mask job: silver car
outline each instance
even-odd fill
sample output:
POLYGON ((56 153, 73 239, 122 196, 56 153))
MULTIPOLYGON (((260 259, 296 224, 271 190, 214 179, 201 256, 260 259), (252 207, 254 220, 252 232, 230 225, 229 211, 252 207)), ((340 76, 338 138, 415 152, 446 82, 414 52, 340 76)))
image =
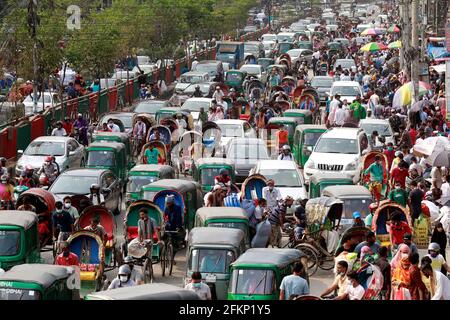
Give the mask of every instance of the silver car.
POLYGON ((77 168, 84 165, 85 157, 85 150, 84 146, 78 143, 74 138, 68 137, 45 136, 37 138, 31 142, 25 151, 21 150, 18 150, 19 159, 17 162, 15 170, 18 176, 24 170, 25 166, 30 165, 36 170, 41 167, 47 156, 54 156, 61 172, 62 172, 70 168, 77 168))

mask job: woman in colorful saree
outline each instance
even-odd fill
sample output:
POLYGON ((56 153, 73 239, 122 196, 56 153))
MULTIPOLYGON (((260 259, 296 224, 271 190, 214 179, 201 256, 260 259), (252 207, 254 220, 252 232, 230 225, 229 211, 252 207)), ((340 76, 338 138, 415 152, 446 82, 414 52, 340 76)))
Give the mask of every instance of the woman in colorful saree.
POLYGON ((390 265, 391 263, 391 267, 392 273, 397 266, 399 266, 401 260, 406 257, 407 259, 410 253, 410 248, 405 244, 400 244, 398 248, 397 252, 392 259, 390 265))
POLYGON ((410 292, 408 288, 409 288, 411 284, 410 269, 411 264, 408 257, 403 256, 400 261, 400 262, 393 270, 391 284, 392 282, 391 300, 411 300, 411 296, 410 292))

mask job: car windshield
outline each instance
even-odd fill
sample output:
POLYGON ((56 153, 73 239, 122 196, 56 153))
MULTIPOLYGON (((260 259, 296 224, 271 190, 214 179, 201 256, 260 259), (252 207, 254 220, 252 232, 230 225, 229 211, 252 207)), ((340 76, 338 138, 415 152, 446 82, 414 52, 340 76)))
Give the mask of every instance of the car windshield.
POLYGON ((300 56, 301 52, 301 50, 295 49, 293 50, 291 50, 287 51, 287 53, 290 57, 294 57, 295 58, 300 56))
POLYGON ((201 169, 201 175, 200 180, 199 182, 204 186, 213 186, 214 184, 214 178, 219 175, 219 171, 222 169, 218 167, 219 168, 207 168, 201 169))
POLYGON ((221 131, 221 136, 224 137, 242 137, 243 135, 243 129, 242 125, 236 124, 228 124, 218 123, 218 125, 221 131))
POLYGON ((238 270, 233 270, 231 282, 231 293, 236 294, 254 295, 255 294, 272 294, 276 290, 275 283, 275 275, 272 270, 250 269, 236 269, 238 270))
POLYGON ((333 85, 331 94, 334 96, 334 95, 338 94, 341 96, 356 96, 361 94, 361 92, 359 89, 359 87, 353 86, 334 86, 333 85))
POLYGON ((90 194, 90 185, 98 183, 98 178, 94 176, 81 176, 65 175, 61 175, 54 183, 49 190, 51 192, 54 194, 90 194))
POLYGON ((313 78, 311 81, 311 86, 317 88, 331 88, 332 84, 333 84, 333 80, 332 78, 328 79, 320 78, 313 78))
POLYGON ((368 199, 347 199, 343 200, 344 204, 343 209, 342 218, 348 219, 352 219, 353 217, 353 213, 356 211, 360 212, 361 214, 362 219, 364 219, 370 212, 369 206, 372 202, 370 198, 366 198, 368 199))
POLYGON ((62 142, 39 141, 38 141, 33 141, 28 147, 24 153, 25 155, 34 156, 49 156, 47 155, 56 156, 63 156, 65 153, 65 144, 62 142))
POLYGON ((264 35, 263 34, 262 41, 266 42, 269 41, 273 41, 277 40, 277 36, 275 35, 264 35))
POLYGON ((182 110, 186 110, 194 112, 200 112, 200 108, 204 108, 205 111, 208 111, 210 106, 210 102, 208 101, 203 101, 187 100, 183 105, 181 109, 182 110))
POLYGON ((201 63, 197 64, 194 71, 205 72, 211 73, 212 72, 217 72, 217 66, 214 64, 199 64, 201 63))
POLYGON ((209 94, 210 84, 192 84, 183 90, 183 95, 190 95, 194 93, 197 85, 200 87, 200 91, 201 91, 203 95, 209 94))
POLYGON ((5 287, 0 287, 0 300, 40 300, 40 294, 38 291, 25 289, 21 289, 5 287))
POLYGON ((90 166, 113 167, 115 164, 115 155, 113 151, 99 150, 93 150, 88 152, 87 161, 87 165, 90 166))
POLYGON ((373 131, 377 131, 379 135, 384 137, 391 136, 392 132, 390 127, 388 123, 361 123, 361 128, 365 131, 367 135, 372 135, 373 131))
POLYGON ((302 144, 309 146, 314 146, 317 142, 320 137, 323 133, 324 132, 306 132, 304 135, 304 143, 302 144))
POLYGON ((241 67, 240 70, 243 71, 247 72, 248 74, 255 75, 259 75, 261 73, 261 69, 259 65, 245 65, 241 67))
POLYGON ((127 192, 136 192, 140 191, 140 188, 151 183, 156 181, 160 179, 156 176, 129 176, 129 179, 127 185, 127 192))
POLYGON ((244 51, 247 52, 258 52, 259 50, 259 46, 255 44, 244 44, 244 51))
MULTIPOLYGON (((132 126, 132 116, 128 115, 119 115, 115 114, 114 117, 115 118, 121 121, 124 126, 124 128, 131 128, 132 126)), ((102 119, 101 124, 106 123, 109 119, 108 115, 107 115, 102 119)))
POLYGON ((325 153, 348 154, 357 154, 358 152, 357 139, 331 138, 323 138, 318 141, 316 146, 313 152, 325 153))
POLYGON ((4 230, 0 230, 0 256, 13 256, 18 254, 20 250, 20 231, 4 230))
POLYGON ((198 271, 202 273, 227 273, 229 265, 235 260, 235 256, 233 252, 229 250, 221 249, 194 249, 191 253, 189 260, 189 270, 194 271, 198 271))
POLYGON ((155 101, 151 102, 142 102, 137 105, 134 111, 134 112, 139 113, 149 113, 154 114, 160 109, 164 107, 165 103, 164 101, 160 101, 156 102, 155 101))
POLYGON ((268 42, 264 43, 264 49, 267 50, 272 49, 274 47, 275 43, 273 42, 268 42))
POLYGON ((298 172, 294 169, 262 169, 258 172, 262 175, 268 180, 273 179, 276 183, 277 187, 301 187, 302 185, 298 172))
POLYGON ((226 80, 229 81, 241 81, 243 78, 243 74, 239 73, 227 73, 226 76, 226 80))
POLYGON ((228 151, 227 157, 233 159, 262 159, 260 160, 268 159, 268 155, 266 147, 264 144, 238 144, 234 143, 230 148, 229 153, 228 151))
POLYGON ((342 61, 337 61, 336 63, 336 67, 339 66, 341 66, 341 68, 346 69, 350 69, 350 68, 355 66, 355 62, 352 60, 340 60, 342 61))
POLYGON ((182 83, 199 83, 204 81, 204 78, 202 76, 194 75, 182 75, 180 81, 182 83))
POLYGON ((290 35, 284 35, 280 34, 278 35, 277 36, 277 40, 280 42, 292 42, 292 41, 294 37, 290 35))

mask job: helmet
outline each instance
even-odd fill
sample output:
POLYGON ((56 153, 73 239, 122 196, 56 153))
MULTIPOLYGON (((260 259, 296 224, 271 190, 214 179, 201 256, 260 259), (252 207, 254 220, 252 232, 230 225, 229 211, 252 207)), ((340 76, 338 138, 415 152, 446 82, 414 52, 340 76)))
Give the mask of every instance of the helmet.
POLYGON ((282 149, 285 150, 291 151, 289 150, 291 150, 289 145, 283 145, 282 149))
POLYGON ((45 159, 46 162, 52 162, 53 160, 52 156, 47 156, 45 159))
POLYGON ((118 271, 118 275, 124 275, 129 276, 131 275, 131 271, 130 267, 126 264, 125 264, 121 266, 120 267, 118 271))
POLYGON ((433 251, 439 252, 440 251, 440 247, 438 243, 433 242, 429 244, 428 248, 429 252, 430 250, 433 251))
POLYGON ((401 154, 402 155, 404 154, 400 151, 396 151, 395 153, 395 157, 397 157, 401 154))
POLYGON ((195 89, 200 89, 200 87, 201 86, 197 85, 196 84, 195 89))
POLYGON ((99 185, 94 183, 94 185, 93 183, 90 187, 90 189, 100 189, 100 186, 99 185))
POLYGON ((221 175, 225 175, 223 174, 228 175, 228 170, 227 170, 223 168, 221 170, 220 168, 219 174, 221 175))
POLYGON ((6 162, 7 161, 5 157, 0 157, 0 162, 6 162))
POLYGON ((216 90, 220 90, 221 87, 220 86, 216 86, 216 90))
POLYGON ((8 177, 5 173, 4 175, 2 175, 0 179, 2 183, 6 183, 8 179, 8 177))
POLYGON ((130 256, 126 256, 124 259, 124 263, 128 264, 129 263, 133 262, 133 258, 130 256))

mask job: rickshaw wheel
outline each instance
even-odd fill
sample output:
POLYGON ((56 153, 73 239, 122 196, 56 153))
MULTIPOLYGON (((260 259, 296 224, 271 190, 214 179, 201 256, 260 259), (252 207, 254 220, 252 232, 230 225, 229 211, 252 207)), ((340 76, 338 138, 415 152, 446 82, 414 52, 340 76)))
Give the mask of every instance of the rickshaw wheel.
POLYGON ((166 257, 167 261, 166 265, 168 269, 169 273, 169 275, 172 275, 173 268, 174 262, 174 253, 173 246, 171 242, 170 241, 167 245, 166 252, 166 257))
POLYGON ((308 276, 310 277, 314 275, 319 267, 318 254, 315 248, 310 245, 305 243, 301 243, 294 248, 300 250, 301 250, 303 254, 305 254, 307 258, 308 264, 308 276))
POLYGON ((334 258, 331 256, 321 256, 324 257, 320 260, 319 264, 319 268, 323 270, 332 270, 334 267, 334 258))
POLYGON ((163 278, 165 275, 166 261, 165 250, 165 246, 162 246, 160 252, 160 258, 162 274, 163 278))
POLYGON ((144 277, 144 281, 146 284, 154 282, 153 281, 153 270, 151 258, 147 258, 144 263, 143 268, 144 277))

